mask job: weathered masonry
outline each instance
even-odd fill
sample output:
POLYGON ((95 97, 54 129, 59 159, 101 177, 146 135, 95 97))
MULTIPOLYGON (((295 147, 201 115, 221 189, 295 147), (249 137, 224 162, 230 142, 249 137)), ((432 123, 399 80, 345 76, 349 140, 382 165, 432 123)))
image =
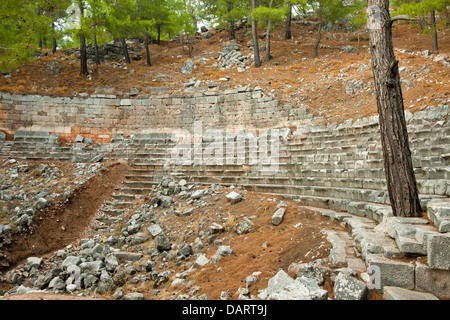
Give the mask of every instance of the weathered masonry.
MULTIPOLYGON (((450 298, 450 159, 450 130, 449 107, 445 104, 415 113, 406 112, 412 158, 422 204, 427 210, 425 218, 401 218, 392 216, 386 185, 381 145, 378 117, 363 118, 338 124, 319 125, 306 121, 312 117, 305 110, 281 105, 272 97, 264 96, 262 92, 245 89, 187 95, 163 95, 147 97, 119 98, 114 95, 98 95, 82 98, 58 98, 1 94, 0 107, 0 130, 10 135, 0 137, 0 158, 74 161, 127 160, 133 171, 119 187, 115 198, 120 200, 120 205, 149 193, 166 175, 189 183, 233 185, 254 191, 289 196, 308 206, 320 208, 319 212, 339 221, 348 227, 356 248, 367 266, 377 267, 382 274, 381 285, 431 292, 439 297, 450 298), (255 129, 266 130, 280 128, 280 143, 275 172, 270 175, 262 175, 264 163, 239 163, 224 160, 222 165, 194 162, 195 147, 187 161, 181 164, 174 163, 172 150, 177 146, 173 133, 177 129, 191 130, 196 121, 202 122, 204 129, 215 128, 227 133, 226 138, 233 141, 255 129), (426 256, 421 262, 402 262, 401 257, 426 256)), ((102 221, 115 218, 124 208, 112 206, 102 212, 102 221)), ((201 151, 206 152, 212 142, 205 137, 198 142, 201 151)), ((333 259, 341 259, 338 252, 333 252, 333 259)))
POLYGON ((308 117, 303 109, 295 110, 290 106, 281 106, 273 96, 266 96, 261 92, 246 88, 218 92, 207 92, 181 95, 172 95, 166 94, 150 96, 139 96, 131 98, 123 98, 110 94, 97 94, 86 97, 76 97, 68 98, 28 95, 13 95, 6 93, 0 93, 0 129, 11 134, 17 131, 45 131, 59 134, 61 138, 73 141, 78 134, 94 139, 98 142, 110 142, 113 133, 133 134, 141 132, 166 132, 175 129, 191 129, 195 121, 201 121, 209 127, 222 129, 229 128, 238 129, 279 127, 287 124, 289 120, 299 120, 308 117))

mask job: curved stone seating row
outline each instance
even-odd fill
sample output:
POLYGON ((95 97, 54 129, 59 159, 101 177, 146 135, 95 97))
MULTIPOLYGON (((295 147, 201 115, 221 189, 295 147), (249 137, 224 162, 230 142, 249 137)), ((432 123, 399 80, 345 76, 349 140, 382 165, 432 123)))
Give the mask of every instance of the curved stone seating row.
MULTIPOLYGON (((191 149, 189 161, 180 164, 172 159, 172 149, 178 146, 171 133, 138 133, 129 137, 114 133, 111 143, 90 144, 77 141, 69 146, 60 146, 54 134, 22 131, 16 133, 13 141, 6 141, 1 144, 1 155, 36 160, 54 160, 89 161, 99 154, 106 160, 115 160, 126 159, 132 164, 133 170, 124 183, 124 194, 143 193, 151 186, 156 184, 163 176, 174 175, 179 179, 183 178, 194 183, 214 183, 228 185, 237 185, 251 190, 296 196, 316 202, 326 203, 325 199, 342 199, 341 203, 353 202, 389 205, 389 199, 387 194, 377 116, 352 122, 347 121, 340 125, 334 124, 326 126, 307 125, 298 127, 296 131, 287 136, 284 132, 280 140, 279 156, 267 165, 249 163, 250 146, 245 145, 245 164, 237 164, 224 156, 217 159, 223 164, 202 164, 197 166, 194 162, 195 150, 191 149), (269 168, 276 168, 268 176, 264 170, 269 168)), ((427 118, 426 112, 416 116, 408 115, 409 129, 413 163, 420 193, 427 195, 446 196, 450 195, 450 155, 450 125, 446 119, 427 118)), ((203 139, 202 152, 210 146, 211 140, 203 139)), ((236 136, 227 135, 228 141, 236 141, 236 136)), ((345 209, 341 204, 340 209, 345 209)))

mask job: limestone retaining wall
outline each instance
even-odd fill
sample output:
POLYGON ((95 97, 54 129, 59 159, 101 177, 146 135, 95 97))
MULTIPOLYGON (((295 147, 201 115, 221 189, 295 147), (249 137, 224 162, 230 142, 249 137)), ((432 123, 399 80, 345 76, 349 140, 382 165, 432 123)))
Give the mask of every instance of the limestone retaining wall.
POLYGON ((94 139, 98 142, 110 142, 113 133, 135 134, 141 132, 169 132, 175 129, 192 129, 195 121, 201 121, 205 129, 211 128, 226 129, 269 128, 286 125, 289 120, 297 120, 307 117, 303 109, 293 110, 292 106, 283 106, 272 96, 267 96, 261 91, 254 91, 250 87, 220 92, 209 92, 171 95, 167 94, 150 96, 122 97, 111 94, 97 94, 86 97, 74 97, 70 98, 30 95, 17 95, 6 93, 0 93, 0 129, 6 133, 12 134, 17 131, 41 131, 59 134, 61 138, 73 141, 77 135, 81 134, 85 137, 94 139))

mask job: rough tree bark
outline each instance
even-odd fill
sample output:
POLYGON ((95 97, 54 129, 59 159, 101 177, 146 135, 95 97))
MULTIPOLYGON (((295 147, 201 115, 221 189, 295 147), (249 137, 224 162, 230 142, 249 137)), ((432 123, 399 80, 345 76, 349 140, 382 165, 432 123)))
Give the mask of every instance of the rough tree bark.
MULTIPOLYGON (((55 36, 53 36, 52 41, 52 52, 53 54, 56 53, 57 49, 57 40, 55 36)), ((52 29, 54 33, 55 31, 55 24, 56 23, 52 22, 52 29)))
POLYGON ((190 38, 189 34, 186 33, 186 37, 188 46, 188 56, 191 57, 192 57, 192 50, 190 38))
MULTIPOLYGON (((230 18, 230 19, 228 22, 228 28, 229 40, 235 40, 235 24, 234 20, 230 18)), ((231 13, 232 7, 231 8, 231 3, 228 3, 227 6, 227 12, 230 13, 231 13)))
POLYGON ((157 44, 160 45, 161 45, 161 24, 158 24, 157 27, 157 44))
MULTIPOLYGON (((252 30, 253 46, 254 53, 255 67, 258 68, 261 66, 261 62, 259 50, 259 46, 257 32, 257 26, 255 18, 251 17, 252 26, 252 30)), ((253 11, 256 7, 256 0, 252 0, 251 5, 251 10, 253 13, 253 11)))
POLYGON ((145 37, 145 44, 146 52, 147 66, 152 66, 150 57, 149 42, 149 34, 146 34, 145 37))
MULTIPOLYGON (((86 39, 83 33, 83 30, 80 30, 80 37, 79 35, 80 43, 80 74, 83 75, 87 75, 88 73, 87 60, 87 56, 86 39)), ((84 9, 83 2, 79 0, 78 4, 80 11, 81 19, 83 18, 84 14, 84 9)))
MULTIPOLYGON (((270 41, 271 25, 271 20, 269 17, 268 22, 268 24, 266 34, 266 49, 265 60, 266 62, 270 61, 271 57, 270 52, 270 41)), ((272 9, 273 4, 274 0, 270 0, 269 8, 272 9)))
POLYGON ((100 60, 98 44, 97 39, 96 31, 96 27, 94 26, 93 43, 94 43, 95 61, 97 65, 100 65, 100 60))
POLYGON ((230 20, 228 24, 229 25, 228 29, 229 33, 229 40, 235 40, 235 24, 234 20, 230 20))
POLYGON ((318 37, 316 42, 314 46, 313 58, 316 58, 318 55, 318 48, 321 40, 322 22, 323 24, 322 13, 322 2, 319 2, 318 14, 319 18, 318 31, 318 37))
POLYGON ((318 49, 321 39, 322 20, 320 17, 318 28, 318 37, 316 42, 314 46, 314 49, 313 58, 316 58, 318 55, 318 49))
POLYGON ((436 23, 435 12, 433 9, 430 14, 431 16, 431 20, 432 38, 432 47, 433 53, 436 53, 438 50, 438 45, 437 30, 436 23))
POLYGON ((124 55, 126 63, 131 63, 131 61, 128 51, 128 49, 125 37, 122 37, 122 45, 124 53, 124 55))
POLYGON ((85 75, 89 74, 88 73, 87 62, 87 57, 86 40, 84 35, 80 35, 80 74, 85 75))
POLYGON ((285 40, 288 40, 292 38, 291 28, 292 14, 292 5, 290 1, 287 2, 288 9, 287 16, 286 27, 285 40))
POLYGON ((394 54, 392 39, 392 21, 389 14, 389 0, 369 0, 368 12, 369 16, 368 24, 370 43, 371 60, 377 99, 381 138, 388 193, 394 216, 415 217, 421 216, 422 209, 420 204, 417 185, 414 173, 409 145, 407 127, 404 112, 403 100, 397 61, 394 54))

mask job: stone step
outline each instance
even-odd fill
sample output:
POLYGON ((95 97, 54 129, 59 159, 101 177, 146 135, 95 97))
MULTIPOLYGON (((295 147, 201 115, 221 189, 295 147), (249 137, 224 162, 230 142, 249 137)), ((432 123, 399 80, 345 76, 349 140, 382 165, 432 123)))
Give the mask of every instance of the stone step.
MULTIPOLYGON (((294 171, 280 171, 273 175, 265 175, 258 170, 221 170, 205 169, 197 170, 193 169, 181 170, 165 169, 167 170, 147 170, 135 172, 126 178, 130 180, 134 179, 140 181, 156 181, 164 176, 171 176, 186 177, 194 181, 205 182, 213 178, 216 183, 225 182, 239 184, 263 184, 272 185, 283 184, 287 186, 314 186, 352 188, 371 189, 382 191, 387 191, 386 183, 383 171, 376 175, 383 178, 362 177, 364 178, 353 177, 348 173, 337 172, 341 174, 344 178, 333 176, 332 171, 323 172, 322 177, 315 177, 314 174, 307 174, 299 173, 303 176, 297 177, 298 173, 294 171)), ((443 179, 423 179, 417 178, 417 182, 420 193, 429 194, 445 195, 450 193, 450 181, 443 179)), ((359 172, 368 173, 362 170, 359 172)))
POLYGON ((130 164, 132 168, 131 170, 153 170, 159 168, 163 168, 164 166, 164 164, 160 163, 151 163, 145 162, 139 163, 131 162, 130 164))
POLYGON ((111 195, 114 200, 121 201, 123 201, 131 203, 138 198, 134 195, 119 193, 115 193, 111 195))
POLYGON ((444 198, 442 199, 438 199, 428 202, 427 206, 427 210, 428 218, 431 220, 441 233, 446 233, 450 232, 450 198, 444 198))
POLYGON ((112 201, 106 201, 105 203, 106 205, 115 209, 124 209, 129 208, 132 206, 133 202, 131 201, 124 201, 114 200, 112 201))
POLYGON ((321 231, 327 235, 327 240, 331 243, 332 247, 330 251, 329 259, 330 263, 336 266, 341 265, 361 273, 366 272, 366 268, 364 262, 359 258, 358 258, 354 252, 353 245, 353 241, 347 232, 342 231, 326 230, 321 231))
POLYGON ((439 135, 433 137, 417 138, 411 137, 409 136, 410 140, 409 141, 410 146, 412 149, 424 147, 429 146, 446 146, 450 145, 450 139, 448 135, 449 133, 444 134, 440 133, 439 135))
POLYGON ((135 159, 153 159, 158 158, 170 159, 170 153, 166 152, 149 152, 147 153, 145 152, 140 151, 135 153, 134 154, 135 159))
POLYGON ((395 240, 399 248, 403 253, 421 255, 427 255, 428 248, 427 243, 429 238, 434 235, 439 234, 439 230, 425 218, 414 218, 390 217, 385 220, 380 228, 385 232, 393 239, 395 240))
POLYGON ((434 156, 426 157, 412 156, 412 160, 413 166, 417 168, 422 167, 442 167, 447 165, 444 160, 442 156, 434 156))
POLYGON ((124 188, 152 188, 155 184, 155 182, 153 181, 128 181, 128 180, 123 182, 124 188))
MULTIPOLYGON (((136 195, 143 195, 151 193, 154 189, 153 187, 144 188, 134 187, 124 187, 120 190, 123 194, 136 195)), ((157 181, 153 182, 153 186, 157 186, 160 182, 155 182, 157 181)))
POLYGON ((436 296, 430 293, 410 290, 398 287, 390 286, 384 286, 383 291, 383 300, 398 300, 405 301, 410 300, 414 301, 423 300, 440 300, 436 296))
POLYGON ((413 126, 408 127, 408 137, 413 141, 417 139, 426 139, 442 137, 448 137, 450 134, 450 127, 448 123, 446 125, 438 127, 437 122, 433 128, 429 128, 422 126, 424 125, 419 126, 411 127, 413 126))
POLYGON ((117 215, 116 216, 108 213, 104 213, 99 215, 94 219, 100 223, 95 224, 92 226, 95 230, 99 231, 100 230, 105 230, 103 231, 109 230, 110 226, 111 226, 123 220, 117 215))
POLYGON ((352 137, 358 137, 363 136, 370 137, 375 134, 379 132, 379 124, 370 125, 359 127, 350 127, 337 129, 325 128, 312 127, 306 128, 305 127, 299 128, 294 133, 294 137, 292 140, 300 138, 305 138, 311 140, 319 138, 323 138, 334 139, 339 140, 352 137))
MULTIPOLYGON (((279 170, 272 176, 277 177, 286 177, 288 176, 298 178, 323 178, 332 177, 340 179, 378 179, 385 180, 384 168, 378 168, 366 169, 362 168, 354 169, 299 169, 296 165, 290 164, 278 164, 279 170)), ((133 169, 133 173, 140 174, 166 174, 171 171, 177 171, 185 173, 188 175, 192 173, 206 171, 214 170, 219 174, 221 172, 225 173, 228 171, 238 172, 242 171, 245 176, 258 176, 258 170, 253 166, 231 165, 227 165, 221 170, 222 166, 208 166, 202 165, 200 166, 173 166, 173 168, 161 170, 143 169, 133 169)), ((425 168, 415 168, 416 178, 420 180, 448 180, 450 176, 450 167, 438 168, 425 168)))
MULTIPOLYGON (((379 142, 379 133, 372 133, 368 135, 358 135, 355 137, 352 135, 341 135, 337 134, 327 135, 322 135, 301 139, 300 141, 293 139, 288 142, 288 149, 293 150, 305 149, 304 153, 308 150, 334 148, 338 148, 341 146, 354 149, 363 148, 374 148, 381 151, 381 146, 379 142)), ((439 130, 420 132, 416 134, 410 134, 410 142, 412 149, 423 146, 424 142, 435 146, 440 145, 444 148, 449 145, 449 141, 448 137, 450 133, 450 127, 446 127, 439 130)))
POLYGON ((122 208, 122 209, 106 207, 104 207, 99 210, 102 212, 106 215, 111 216, 119 216, 123 214, 126 210, 127 209, 122 208))

